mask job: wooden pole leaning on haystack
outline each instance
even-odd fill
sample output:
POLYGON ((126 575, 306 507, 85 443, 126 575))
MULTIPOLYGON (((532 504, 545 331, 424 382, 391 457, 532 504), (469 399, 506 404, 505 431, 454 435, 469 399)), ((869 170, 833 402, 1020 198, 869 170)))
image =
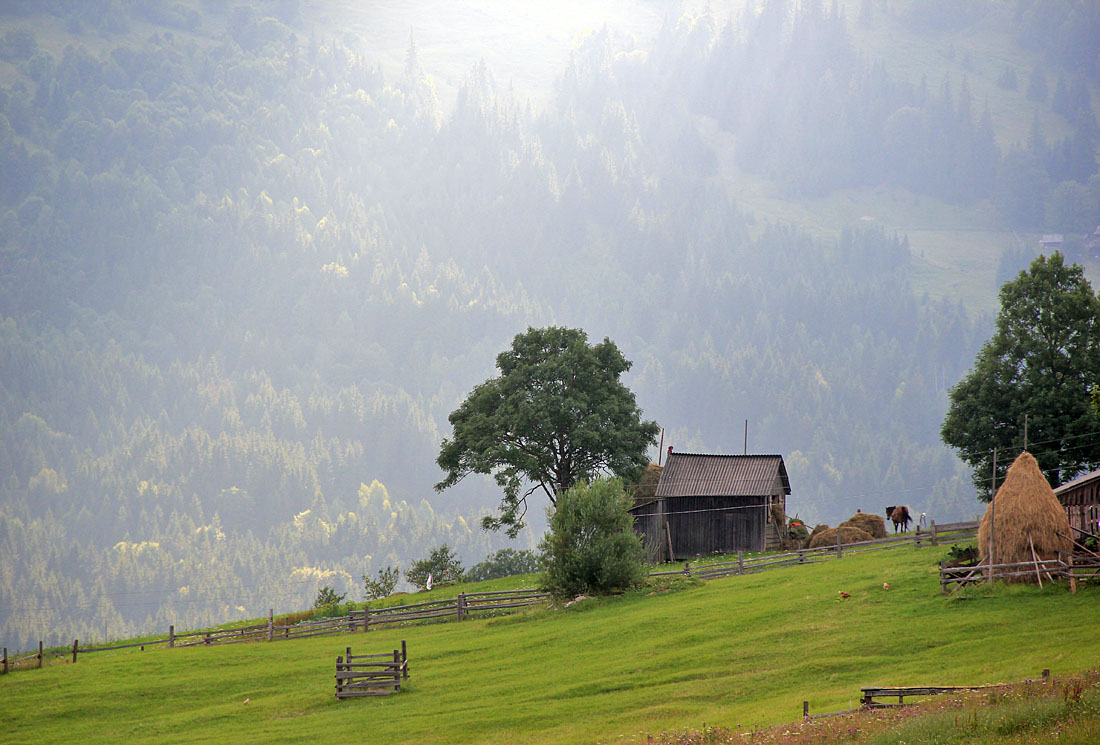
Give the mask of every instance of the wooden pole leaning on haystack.
POLYGON ((1035 551, 1033 542, 1031 538, 1030 532, 1028 532, 1028 538, 1031 554, 1034 562, 1036 577, 1041 590, 1042 586, 1042 580, 1040 574, 1039 561, 1035 551))
MULTIPOLYGON (((988 564, 990 576, 994 575, 994 568, 1007 564, 1036 564, 1036 581, 1041 582, 1041 562, 1059 559, 1059 552, 1070 552, 1072 543, 1063 537, 1069 533, 1068 518, 1033 456, 1024 451, 1013 462, 981 521, 978 536, 979 550, 983 552, 981 564, 988 564)), ((1012 582, 1030 582, 1030 572, 1003 578, 1012 582)))
POLYGON ((989 575, 988 579, 992 583, 993 579, 994 551, 995 520, 993 518, 995 514, 995 507, 994 505, 997 491, 996 478, 997 450, 995 447, 993 453, 992 476, 992 487, 989 511, 990 517, 989 552, 989 575))

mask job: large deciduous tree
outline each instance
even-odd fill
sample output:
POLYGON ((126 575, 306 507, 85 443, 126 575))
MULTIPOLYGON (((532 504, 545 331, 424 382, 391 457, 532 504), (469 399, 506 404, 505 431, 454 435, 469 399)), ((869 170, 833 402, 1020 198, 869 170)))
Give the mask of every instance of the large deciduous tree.
POLYGON ((1024 447, 1025 416, 1028 445, 1049 481, 1056 487, 1084 470, 1100 465, 1100 417, 1090 405, 1090 387, 1100 380, 1100 303, 1078 264, 1065 265, 1062 255, 1056 252, 1049 257, 1041 256, 1016 278, 1002 286, 995 335, 981 348, 971 372, 950 391, 950 404, 941 432, 944 442, 959 451, 962 458, 974 468, 973 478, 981 499, 990 500, 994 448, 998 449, 998 482, 1018 451, 1024 447))
POLYGON ((558 494, 578 483, 606 474, 630 478, 647 464, 646 449, 656 442, 657 423, 643 420, 634 395, 619 379, 632 365, 610 339, 589 346, 584 330, 556 327, 530 329, 514 338, 510 349, 497 356, 499 375, 477 386, 449 417, 454 434, 443 441, 437 462, 447 475, 435 488, 439 492, 473 473, 492 475, 504 492, 498 514, 482 518, 485 529, 505 529, 513 538, 522 527, 529 496, 541 489, 554 505, 558 494))

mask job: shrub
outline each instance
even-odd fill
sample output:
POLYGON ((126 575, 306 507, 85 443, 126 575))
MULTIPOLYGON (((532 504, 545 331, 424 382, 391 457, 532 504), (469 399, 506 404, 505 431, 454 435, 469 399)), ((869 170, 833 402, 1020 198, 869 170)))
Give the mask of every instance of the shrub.
POLYGON ((505 548, 487 556, 485 560, 477 564, 466 572, 465 580, 471 582, 482 581, 520 574, 530 574, 538 571, 539 567, 538 558, 535 553, 529 550, 517 550, 505 548))
POLYGON ((378 577, 376 580, 367 575, 363 575, 366 597, 368 600, 384 598, 392 594, 399 579, 399 571, 398 567, 394 566, 378 570, 378 577))
POLYGON ((463 574, 463 568, 460 561, 447 544, 443 545, 431 551, 428 558, 415 561, 405 573, 405 579, 418 588, 424 589, 427 585, 428 577, 431 576, 434 584, 452 583, 461 579, 463 574))
POLYGON ((550 530, 540 543, 545 570, 545 582, 551 593, 568 598, 581 594, 609 594, 641 585, 645 579, 644 551, 641 538, 633 532, 633 520, 628 510, 632 502, 625 492, 621 481, 600 479, 588 484, 581 484, 558 495, 555 511, 549 514, 550 530))
POLYGON ((338 605, 344 601, 346 594, 337 594, 331 586, 324 586, 319 589, 314 604, 314 609, 326 608, 338 605))

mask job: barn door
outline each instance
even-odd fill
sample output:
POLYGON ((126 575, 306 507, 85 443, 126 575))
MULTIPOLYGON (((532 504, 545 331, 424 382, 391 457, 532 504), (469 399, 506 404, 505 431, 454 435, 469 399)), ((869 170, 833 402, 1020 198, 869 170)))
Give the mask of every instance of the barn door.
POLYGON ((736 509, 725 512, 723 517, 724 523, 723 537, 721 550, 725 552, 733 552, 739 550, 748 550, 750 540, 748 515, 746 510, 736 509))

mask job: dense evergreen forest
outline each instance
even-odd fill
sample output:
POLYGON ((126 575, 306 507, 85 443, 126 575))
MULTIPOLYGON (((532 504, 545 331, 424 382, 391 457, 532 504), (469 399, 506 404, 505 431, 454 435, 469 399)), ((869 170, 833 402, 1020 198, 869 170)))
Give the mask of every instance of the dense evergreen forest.
MULTIPOLYGON (((913 288, 916 261, 905 235, 857 220, 834 236, 814 235, 795 224, 758 218, 731 198, 724 176, 728 163, 795 199, 847 189, 901 189, 956 205, 989 204, 1009 229, 1084 233, 1100 221, 1095 82, 1100 76, 1100 6, 1079 2, 863 2, 856 13, 818 2, 766 2, 760 10, 701 11, 670 17, 650 46, 608 27, 579 38, 547 106, 537 109, 483 63, 472 67, 454 101, 440 101, 411 37, 401 74, 388 74, 363 38, 312 25, 307 3, 117 1, 104 3, 8 2, 0 12, 0 561, 0 638, 10 648, 195 626, 305 607, 323 584, 361 599, 363 574, 420 557, 445 541, 470 564, 512 541, 476 527, 498 494, 487 479, 436 495, 436 455, 451 412, 471 387, 494 374, 493 359, 527 325, 564 324, 613 340, 635 365, 625 380, 677 449, 739 453, 747 419, 750 451, 783 453, 793 483, 792 510, 815 522, 902 502, 943 521, 977 512, 968 472, 937 439, 950 387, 967 371, 990 327, 958 298, 933 299, 913 288), (900 76, 855 40, 886 17, 930 36, 993 21, 1018 36, 1022 65, 1004 65, 997 85, 1035 106, 1027 142, 1006 144, 987 103, 971 96, 967 74, 935 80, 900 76), (1043 121, 1058 122, 1058 136, 1044 135, 1043 121)), ((1006 251, 1001 276, 1011 276, 1030 256, 1020 248, 1006 251)), ((517 546, 533 547, 541 522, 517 546)))

